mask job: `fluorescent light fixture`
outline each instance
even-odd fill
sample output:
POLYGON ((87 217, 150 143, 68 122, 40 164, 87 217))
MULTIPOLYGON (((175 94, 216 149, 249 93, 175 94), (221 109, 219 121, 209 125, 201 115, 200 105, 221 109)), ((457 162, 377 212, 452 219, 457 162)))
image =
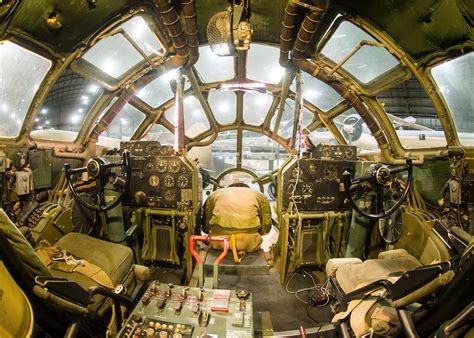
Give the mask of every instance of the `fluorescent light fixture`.
POLYGON ((99 86, 95 85, 90 85, 88 88, 88 92, 93 93, 97 93, 99 90, 99 86))
POLYGON ((258 82, 253 82, 251 83, 226 83, 222 84, 220 88, 225 89, 252 89, 265 88, 267 84, 258 82))

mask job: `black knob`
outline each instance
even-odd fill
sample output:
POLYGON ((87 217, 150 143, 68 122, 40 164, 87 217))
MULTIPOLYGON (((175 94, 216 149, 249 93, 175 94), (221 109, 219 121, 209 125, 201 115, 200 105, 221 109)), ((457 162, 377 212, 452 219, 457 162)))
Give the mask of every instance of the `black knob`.
POLYGON ((132 317, 132 321, 136 322, 137 323, 141 323, 143 320, 142 316, 138 314, 134 314, 132 317))

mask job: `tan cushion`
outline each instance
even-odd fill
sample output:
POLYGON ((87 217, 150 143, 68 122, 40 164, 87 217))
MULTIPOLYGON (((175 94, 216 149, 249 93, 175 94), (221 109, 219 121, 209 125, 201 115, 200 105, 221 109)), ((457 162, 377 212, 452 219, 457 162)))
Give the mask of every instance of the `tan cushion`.
POLYGON ((393 250, 380 252, 378 256, 378 259, 390 259, 395 258, 411 256, 410 255, 405 249, 395 249, 393 250))
POLYGON ((358 258, 332 258, 327 262, 326 267, 326 274, 328 278, 334 276, 338 268, 343 265, 348 264, 358 264, 362 263, 362 260, 358 258))
MULTIPOLYGON (((123 245, 109 242, 98 239, 79 233, 69 233, 60 239, 55 245, 71 254, 76 258, 80 258, 100 267, 110 278, 114 285, 120 284, 124 279, 131 269, 133 264, 133 253, 131 249, 123 245)), ((72 274, 54 270, 53 274, 56 276, 61 275, 61 277, 69 278, 77 282, 86 289, 97 284, 85 276, 75 273, 72 274), (72 277, 70 275, 81 275, 72 277)))
POLYGON ((336 279, 345 293, 350 292, 359 287, 381 279, 388 279, 390 273, 412 270, 422 266, 422 264, 414 257, 408 254, 407 256, 403 256, 390 259, 377 259, 367 260, 359 264, 346 264, 339 267, 336 272, 336 279))

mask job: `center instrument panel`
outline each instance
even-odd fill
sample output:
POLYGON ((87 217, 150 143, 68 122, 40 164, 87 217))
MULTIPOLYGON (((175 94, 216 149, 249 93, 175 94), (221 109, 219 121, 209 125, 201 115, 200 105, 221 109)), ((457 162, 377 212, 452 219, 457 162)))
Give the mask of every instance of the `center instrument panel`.
POLYGON ((147 290, 125 323, 118 336, 123 338, 136 337, 184 338, 191 337, 239 337, 244 338, 253 336, 253 308, 252 295, 243 290, 236 292, 230 290, 191 288, 184 286, 176 286, 172 284, 164 284, 154 281, 147 290))
POLYGON ((291 161, 282 171, 282 209, 286 211, 291 201, 297 207, 299 211, 322 211, 352 209, 345 198, 342 173, 346 170, 354 174, 357 157, 357 150, 356 146, 340 145, 319 144, 312 153, 305 157, 291 161))
POLYGON ((193 198, 193 178, 198 177, 197 168, 190 164, 185 157, 175 155, 172 146, 166 145, 162 145, 157 141, 131 141, 121 143, 121 151, 126 150, 130 151, 131 155, 132 172, 131 173, 128 203, 135 206, 140 206, 166 208, 177 208, 178 202, 183 202, 188 205, 191 205, 193 198), (196 176, 193 174, 196 170, 196 176))

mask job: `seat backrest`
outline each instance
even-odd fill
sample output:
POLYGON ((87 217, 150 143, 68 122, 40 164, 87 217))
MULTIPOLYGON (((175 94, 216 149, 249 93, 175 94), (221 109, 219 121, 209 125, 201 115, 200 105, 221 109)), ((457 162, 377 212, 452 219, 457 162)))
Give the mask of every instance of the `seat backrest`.
POLYGON ((33 276, 51 276, 51 274, 29 243, 14 223, 12 222, 3 209, 0 209, 0 230, 5 236, 9 244, 23 264, 23 268, 27 269, 33 276))

